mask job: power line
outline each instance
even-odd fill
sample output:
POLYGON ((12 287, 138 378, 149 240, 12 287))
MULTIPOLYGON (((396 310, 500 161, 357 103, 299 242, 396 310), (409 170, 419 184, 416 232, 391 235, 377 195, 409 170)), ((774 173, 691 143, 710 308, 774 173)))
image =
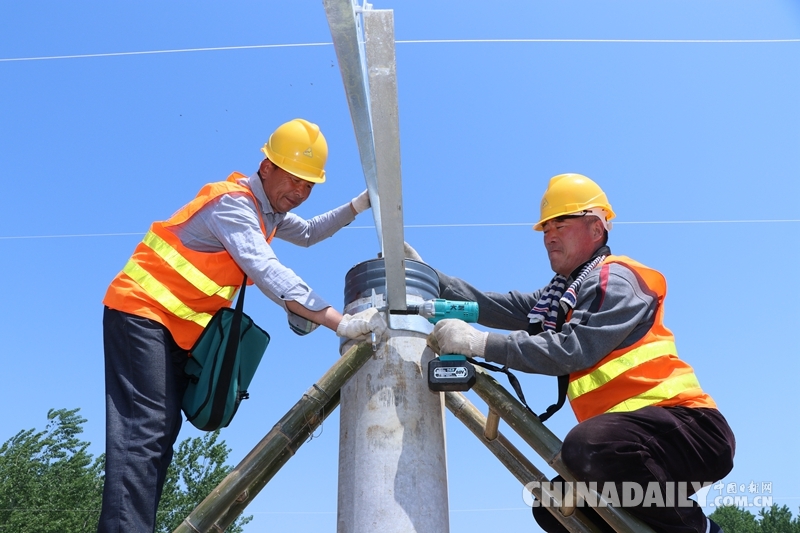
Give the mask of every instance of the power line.
MULTIPOLYGON (((772 220, 765 219, 761 220, 695 220, 673 221, 614 221, 612 225, 645 225, 652 224, 656 225, 663 224, 733 224, 756 223, 795 223, 800 222, 800 219, 790 219, 772 220)), ((403 228, 456 228, 479 227, 503 227, 526 226, 533 226, 536 222, 523 222, 521 223, 472 223, 450 224, 406 224, 403 228)), ((375 226, 348 226, 345 228, 354 229, 375 229, 375 226)))
MULTIPOLYGON (((783 223, 800 222, 800 219, 787 219, 779 220, 697 220, 675 221, 614 221, 613 225, 656 224, 719 224, 742 223, 783 223)), ((431 228, 454 227, 492 227, 515 226, 533 226, 536 222, 525 222, 521 223, 475 223, 453 224, 418 224, 404 225, 404 228, 431 228)), ((374 226, 356 226, 352 229, 357 229, 374 228, 374 226)))
MULTIPOLYGON (((778 219, 772 220, 764 219, 762 220, 696 220, 674 221, 615 221, 613 225, 637 225, 698 224, 746 224, 769 223, 799 223, 800 219, 778 219)), ((40 235, 0 236, 0 240, 54 239, 59 238, 115 237, 120 236, 143 236, 144 232, 125 232, 121 233, 62 234, 40 235)), ((453 228, 488 227, 506 227, 533 226, 535 222, 523 222, 521 223, 474 223, 452 224, 407 224, 403 227, 407 229, 453 228)), ((347 226, 342 229, 377 229, 373 226, 347 226)))
POLYGON ((800 39, 562 39, 555 38, 551 39, 449 39, 427 40, 405 40, 395 41, 396 44, 439 43, 602 43, 643 44, 730 44, 734 43, 741 44, 770 43, 798 43, 800 39))
POLYGON ((137 232, 133 233, 104 233, 82 234, 65 234, 43 235, 15 236, 0 236, 0 240, 13 240, 36 239, 65 238, 96 237, 128 236, 136 235, 137 236, 142 236, 145 234, 141 232, 137 232))
POLYGON ((297 43, 295 44, 251 45, 243 46, 215 47, 180 49, 172 49, 143 51, 85 54, 31 57, 9 58, 0 58, 0 62, 25 61, 33 61, 67 59, 129 56, 163 54, 217 51, 225 51, 255 49, 280 48, 308 47, 323 46, 329 46, 333 43, 297 43))
MULTIPOLYGON (((800 38, 796 39, 560 39, 556 38, 548 39, 440 39, 396 40, 395 44, 477 44, 500 43, 572 43, 595 44, 601 43, 612 44, 773 44, 800 43, 800 38)), ((84 54, 6 58, 0 58, 0 62, 34 61, 110 57, 183 53, 263 49, 332 46, 331 42, 319 42, 317 43, 300 43, 211 47, 141 51, 84 54)))

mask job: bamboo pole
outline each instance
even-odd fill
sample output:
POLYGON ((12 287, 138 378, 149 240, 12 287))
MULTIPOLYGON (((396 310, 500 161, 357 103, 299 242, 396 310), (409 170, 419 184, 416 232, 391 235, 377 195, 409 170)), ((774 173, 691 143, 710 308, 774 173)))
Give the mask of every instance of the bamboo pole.
POLYGON ((494 440, 498 435, 499 422, 500 420, 499 415, 495 411, 490 409, 484 427, 484 431, 483 436, 488 440, 494 440))
MULTIPOLYGON (((447 407, 497 458, 524 487, 534 481, 545 483, 549 481, 546 475, 537 468, 500 432, 495 429, 494 438, 487 438, 485 434, 485 428, 491 421, 460 392, 445 392, 445 402, 447 407)), ((569 517, 565 517, 554 507, 548 507, 556 518, 572 533, 599 533, 599 528, 584 517, 582 513, 576 513, 569 517)), ((541 501, 542 497, 541 488, 532 489, 533 494, 541 501)))
MULTIPOLYGON (((476 382, 472 389, 510 426, 552 467, 567 481, 576 481, 575 477, 567 470, 560 457, 561 441, 532 413, 528 410, 490 375, 480 367, 476 367, 476 382)), ((654 533, 651 528, 622 509, 607 505, 594 508, 597 513, 619 533, 654 533)))
POLYGON ((326 405, 309 416, 308 424, 302 427, 283 448, 278 450, 271 463, 259 472, 257 481, 250 485, 214 523, 212 531, 224 532, 244 511, 246 507, 288 461, 302 444, 306 442, 327 417, 331 413, 337 408, 340 402, 340 391, 337 391, 326 405))
POLYGON ((313 432, 339 403, 340 389, 361 366, 372 357, 373 353, 369 342, 364 342, 348 350, 303 396, 244 459, 234 469, 190 514, 173 533, 204 533, 212 531, 222 532, 233 522, 273 476, 296 452, 313 432))

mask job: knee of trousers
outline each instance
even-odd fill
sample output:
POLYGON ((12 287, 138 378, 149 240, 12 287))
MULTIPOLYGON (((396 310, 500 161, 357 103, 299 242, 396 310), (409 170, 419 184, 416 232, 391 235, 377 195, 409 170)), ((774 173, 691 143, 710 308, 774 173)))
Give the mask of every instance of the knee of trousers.
POLYGON ((579 424, 568 433, 563 442, 561 452, 561 458, 564 464, 579 481, 604 481, 615 478, 613 472, 614 467, 612 459, 608 455, 611 450, 608 446, 602 444, 594 443, 588 427, 579 424))

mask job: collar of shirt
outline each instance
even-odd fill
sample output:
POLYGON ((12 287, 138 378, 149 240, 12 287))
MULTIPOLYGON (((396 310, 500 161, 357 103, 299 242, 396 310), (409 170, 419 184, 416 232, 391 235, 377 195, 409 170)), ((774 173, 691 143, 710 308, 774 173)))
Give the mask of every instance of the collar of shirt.
POLYGON ((596 258, 601 255, 611 255, 611 251, 608 246, 604 245, 597 249, 592 255, 590 259, 576 268, 570 275, 567 279, 568 283, 569 282, 573 281, 580 273, 584 266, 596 258))
POLYGON ((256 172, 245 180, 242 180, 243 184, 249 187, 258 201, 259 207, 263 215, 271 216, 277 215, 274 211, 265 194, 258 172, 256 172))

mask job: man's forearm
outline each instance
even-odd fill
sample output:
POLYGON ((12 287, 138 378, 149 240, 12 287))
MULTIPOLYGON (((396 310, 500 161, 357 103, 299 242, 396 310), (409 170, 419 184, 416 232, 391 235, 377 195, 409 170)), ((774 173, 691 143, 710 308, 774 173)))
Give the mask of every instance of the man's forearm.
POLYGON ((330 237, 356 218, 349 202, 330 211, 306 220, 290 212, 285 217, 277 232, 276 237, 300 246, 307 247, 318 243, 330 237))
POLYGON ((510 330, 526 330, 529 324, 528 313, 536 301, 536 293, 524 293, 513 291, 506 293, 484 292, 477 289, 465 281, 458 278, 449 276, 437 271, 440 282, 440 297, 449 299, 475 301, 479 306, 479 323, 491 328, 510 330))
POLYGON ((342 314, 332 307, 327 307, 318 311, 312 311, 295 301, 286 301, 285 304, 287 309, 293 313, 313 322, 324 326, 335 332, 342 318, 342 314))

